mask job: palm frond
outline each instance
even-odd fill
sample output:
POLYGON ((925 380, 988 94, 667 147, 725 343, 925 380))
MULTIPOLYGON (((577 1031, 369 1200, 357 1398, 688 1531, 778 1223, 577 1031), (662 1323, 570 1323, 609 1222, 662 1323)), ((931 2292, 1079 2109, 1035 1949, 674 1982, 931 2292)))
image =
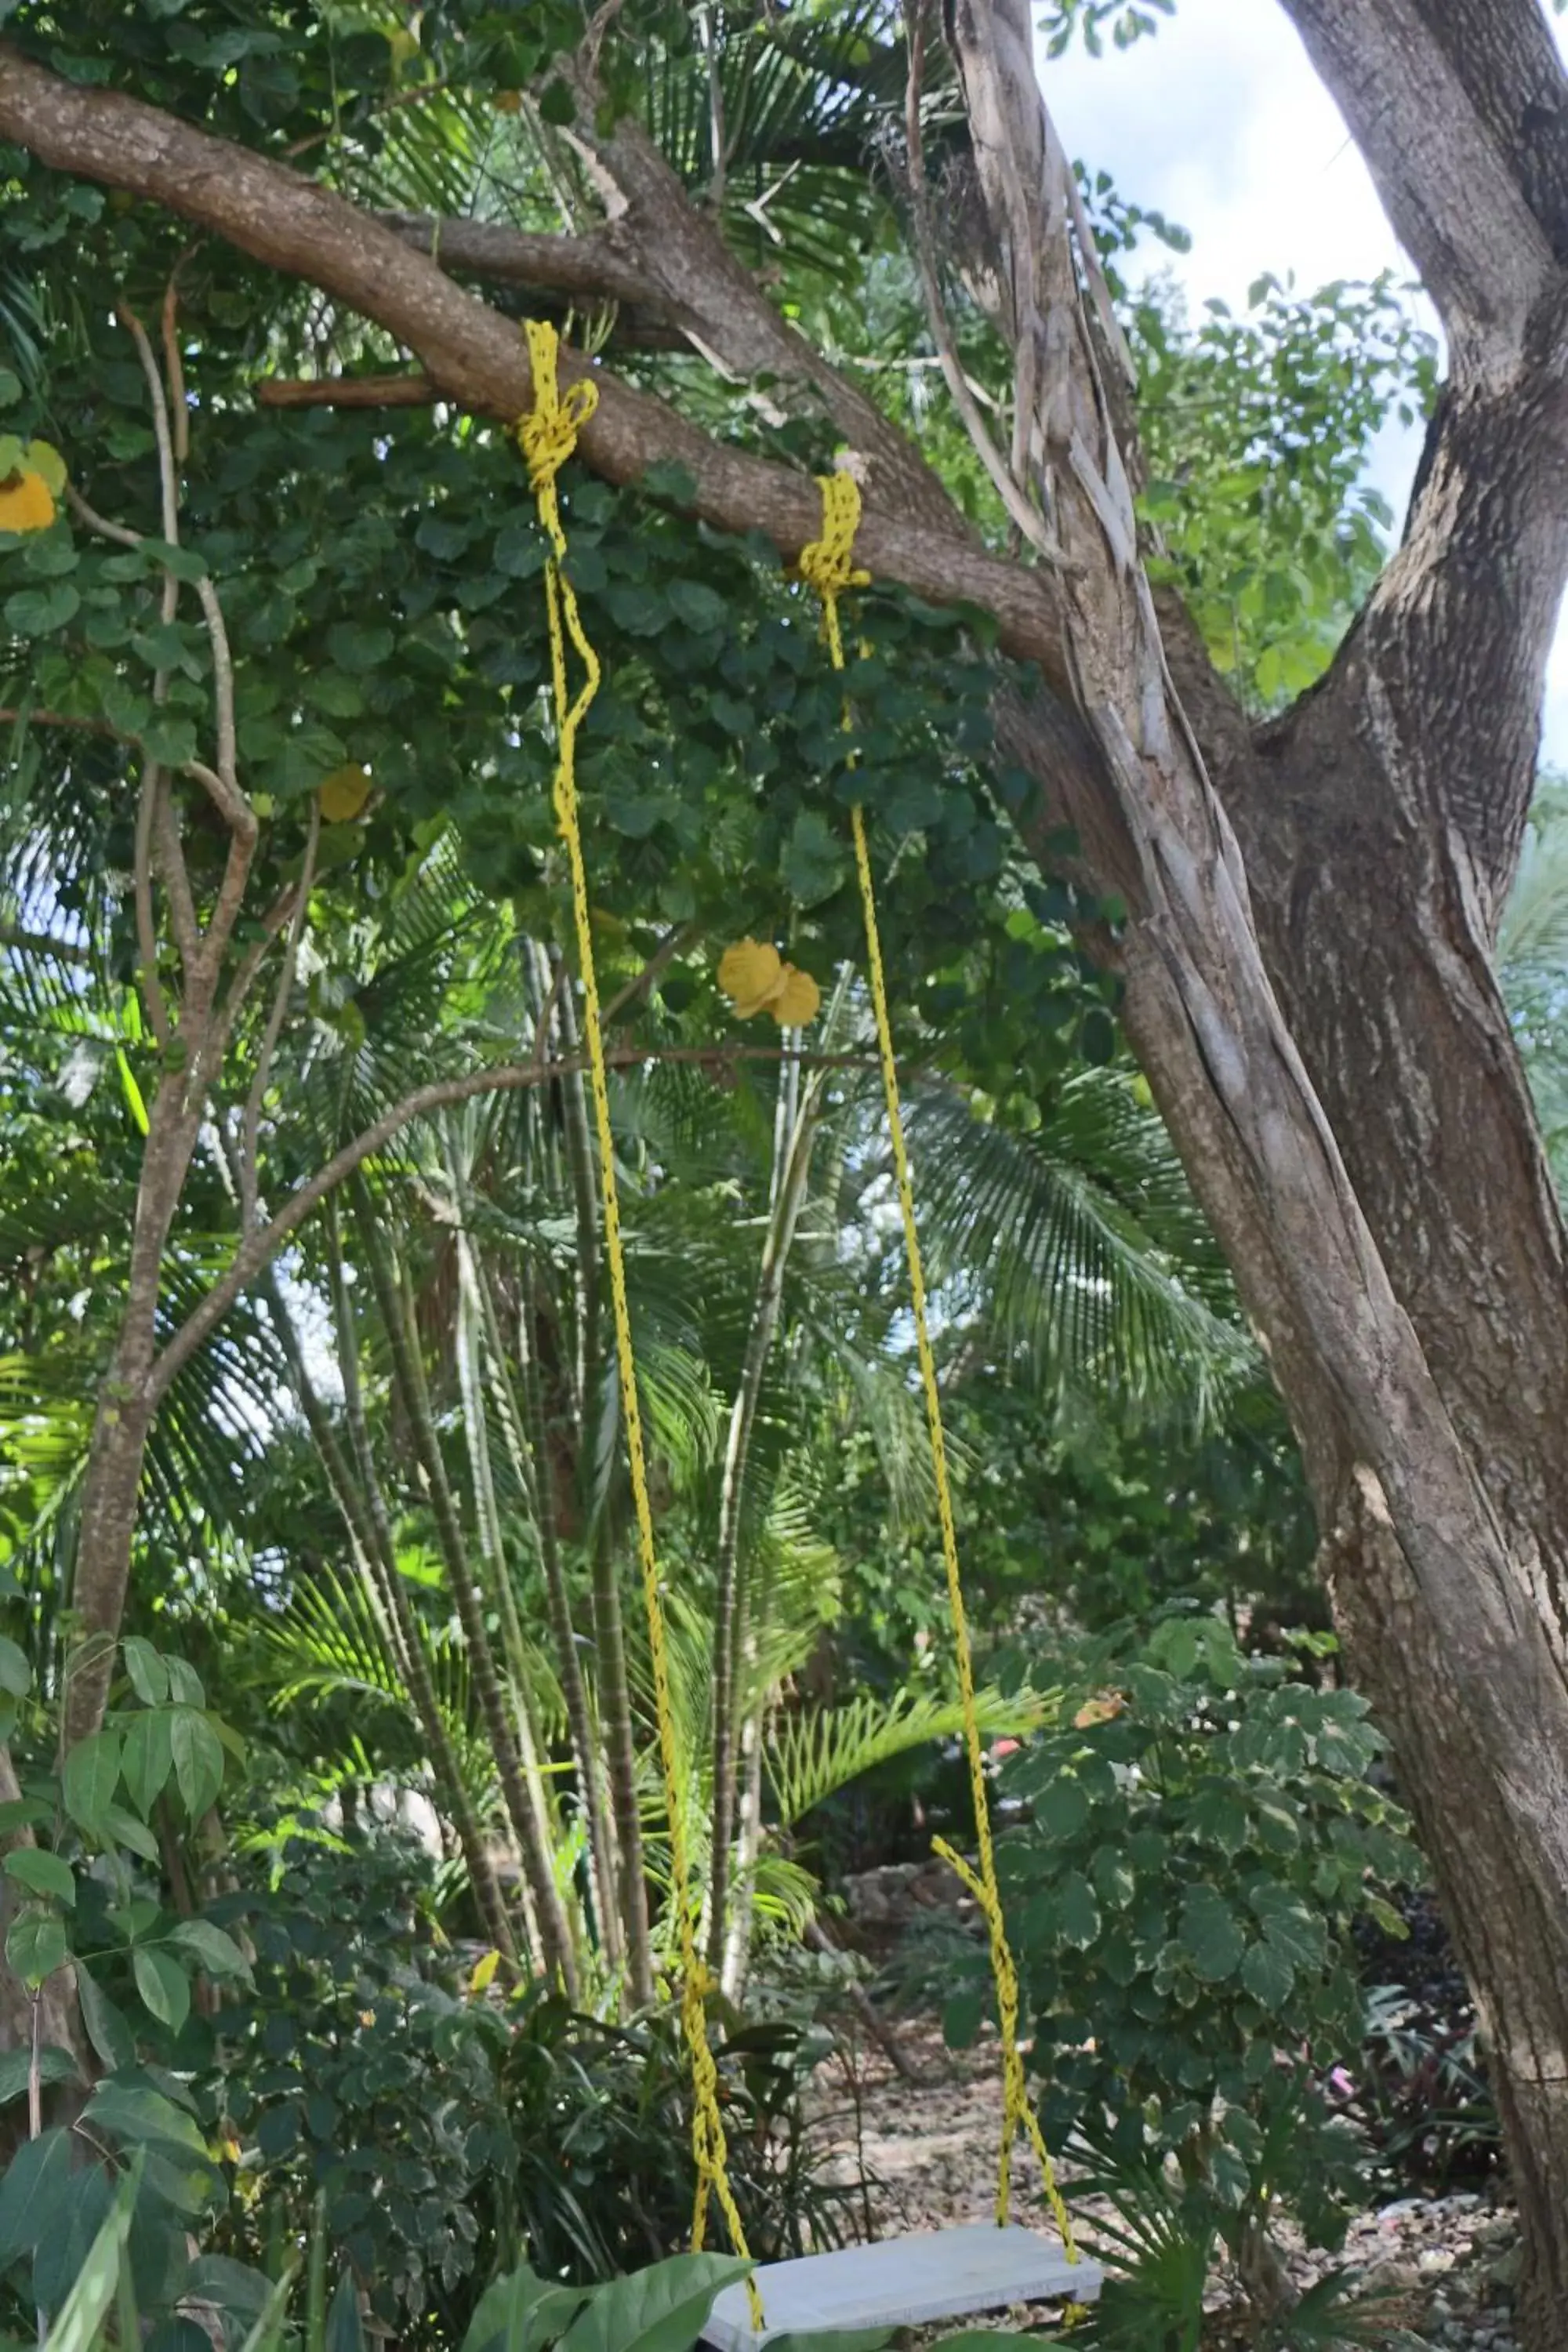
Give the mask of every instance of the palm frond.
MULTIPOLYGON (((837 1707, 818 1709, 786 1717, 770 1738, 765 1748, 765 1769, 781 1821, 790 1825, 861 1774, 918 1746, 958 1737, 963 1729, 963 1707, 955 1699, 903 1692, 888 1700, 865 1694, 837 1707)), ((1047 1719, 1055 1702, 1042 1695, 1024 1691, 1011 1697, 989 1687, 975 1694, 979 1727, 986 1736, 1022 1736, 1047 1719)))

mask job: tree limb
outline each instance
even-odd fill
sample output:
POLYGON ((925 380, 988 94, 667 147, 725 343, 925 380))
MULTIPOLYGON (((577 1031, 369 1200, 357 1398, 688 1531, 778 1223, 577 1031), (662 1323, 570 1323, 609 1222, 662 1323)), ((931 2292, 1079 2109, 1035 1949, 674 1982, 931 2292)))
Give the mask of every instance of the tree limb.
POLYGON ((1527 201, 1515 168, 1512 143, 1501 144, 1427 18, 1436 14, 1443 22, 1534 10, 1533 0, 1444 0, 1436 11, 1414 0, 1283 0, 1313 63, 1338 104, 1374 179, 1387 215, 1443 316, 1458 361, 1498 367, 1519 350, 1529 317, 1556 275, 1551 242, 1527 201))
MULTIPOLYGON (((222 236, 253 257, 309 281, 373 320, 417 353, 444 394, 468 409, 510 423, 531 404, 532 386, 524 341, 514 324, 456 285, 440 268, 370 215, 289 170, 119 92, 72 84, 0 43, 0 131, 53 167, 145 196, 222 236)), ((1071 691, 1049 585, 1020 566, 985 553, 935 486, 915 509, 911 480, 926 472, 907 450, 901 470, 889 479, 901 436, 881 418, 858 551, 875 574, 940 604, 975 604, 994 614, 1006 650, 1036 663, 1056 692, 1071 691), (927 518, 946 509, 941 528, 927 518)), ((598 408, 580 436, 584 458, 609 481, 633 483, 658 460, 679 463, 693 478, 696 511, 718 529, 763 531, 789 561, 819 531, 820 504, 815 483, 792 469, 716 442, 657 400, 563 350, 561 373, 567 383, 591 372, 599 392, 598 408)), ((853 393, 868 434, 880 415, 863 394, 853 393)), ((797 368, 810 348, 794 338, 797 368)))

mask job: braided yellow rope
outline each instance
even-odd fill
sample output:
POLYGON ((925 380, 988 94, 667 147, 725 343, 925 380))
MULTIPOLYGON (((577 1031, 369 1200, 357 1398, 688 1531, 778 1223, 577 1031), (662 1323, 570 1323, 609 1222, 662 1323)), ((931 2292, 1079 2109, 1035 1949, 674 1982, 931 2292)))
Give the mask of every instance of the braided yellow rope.
MULTIPOLYGON (((515 427, 551 549, 544 579, 558 754, 552 792, 555 814, 568 857, 584 1000, 584 1024, 599 1150, 605 1240, 648 1638, 659 1752, 668 1824, 671 1894, 678 1926, 682 1979, 682 2021, 693 2080, 692 2145, 698 2181, 691 2235, 694 2252, 703 2244, 710 2199, 717 2198, 735 2253, 748 2255, 744 2232, 728 2177, 726 2139, 718 2097, 718 2072, 708 2038, 705 2000, 709 1980, 697 1951, 664 1620, 634 1357, 601 1020, 574 771, 575 739, 601 679, 600 665, 584 630, 573 588, 563 568, 567 544, 559 511, 556 478, 597 403, 594 383, 581 379, 562 400, 558 383, 558 337, 548 321, 525 323, 533 380, 534 405, 515 427), (582 664, 585 678, 574 699, 568 698, 567 641, 582 664)), ((753 2282, 748 2281, 754 2326, 763 2326, 762 2308, 753 2282)))
MULTIPOLYGON (((961 1577, 936 1368, 929 1335, 926 1292, 901 1107, 864 814, 858 803, 852 809, 853 843, 867 944, 868 976, 910 1276, 918 1358, 926 1410, 976 1830, 978 1872, 941 1838, 933 1849, 952 1867, 979 1906, 987 1925, 995 1985, 1004 2074, 1004 2122, 995 2205, 998 2226, 1006 2223, 1010 2212, 1012 2151, 1020 2126, 1026 2132, 1041 2168, 1047 2196, 1069 2262, 1079 2259, 1072 2227, 1027 2092, 1022 2056, 1017 2045, 1018 1982, 1005 1932, 996 1875, 969 1632, 961 1577)), ((870 574, 854 566, 854 541, 860 511, 859 489, 850 474, 837 472, 821 479, 823 534, 803 551, 797 569, 821 601, 825 635, 833 668, 841 673, 846 666, 837 598, 847 590, 869 584, 870 574)))

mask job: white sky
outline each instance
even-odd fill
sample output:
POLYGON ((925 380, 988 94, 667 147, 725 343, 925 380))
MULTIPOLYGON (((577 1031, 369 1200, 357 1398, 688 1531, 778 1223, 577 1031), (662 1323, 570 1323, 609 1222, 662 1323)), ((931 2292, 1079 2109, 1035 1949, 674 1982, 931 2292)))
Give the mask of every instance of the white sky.
MULTIPOLYGON (((1409 273, 1360 157, 1277 0, 1178 0, 1175 17, 1130 50, 1090 60, 1079 52, 1040 64, 1048 101, 1069 154, 1111 173, 1123 198, 1163 212, 1193 233, 1193 251, 1184 257, 1150 245, 1152 263, 1171 268, 1186 287, 1193 306, 1214 295, 1243 308, 1248 283, 1266 271, 1293 275, 1304 290, 1338 278, 1369 278, 1387 267, 1409 273)), ((1542 757, 1552 765, 1568 766, 1568 628, 1560 627, 1548 677, 1542 757)), ((1421 437, 1394 428, 1380 439, 1370 471, 1401 521, 1421 437)), ((1568 38, 1568 20, 1558 19, 1559 39, 1568 38)))

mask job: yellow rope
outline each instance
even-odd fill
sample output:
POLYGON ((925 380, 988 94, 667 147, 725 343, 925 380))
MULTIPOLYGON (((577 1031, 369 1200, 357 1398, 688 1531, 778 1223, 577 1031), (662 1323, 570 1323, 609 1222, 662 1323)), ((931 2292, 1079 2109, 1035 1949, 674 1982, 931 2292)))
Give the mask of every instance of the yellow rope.
MULTIPOLYGON (((585 378, 559 396, 557 332, 547 321, 524 321, 533 380, 534 405, 515 427, 552 551, 544 573, 557 743, 553 806, 569 862, 592 1094, 598 1139, 605 1239, 648 1637, 659 1751, 668 1823, 671 1896, 678 1925, 682 1979, 682 2021, 693 2080, 692 2145, 698 2180, 691 2236, 694 2252, 702 2247, 710 2199, 717 2198, 735 2252, 747 2257, 745 2235, 728 2177, 726 2138, 719 2103, 717 2067, 708 2038, 705 1999, 709 1979, 697 1952, 665 1626, 633 1349, 606 1074, 574 769, 576 736, 601 679, 600 663, 586 637, 564 564, 567 544, 559 511, 556 478, 596 404, 596 387, 585 378), (568 639, 585 674, 575 699, 569 699, 566 658, 568 639)), ((753 2282, 748 2281, 754 2326, 761 2328, 763 2315, 753 2282)))
MULTIPOLYGON (((868 966, 893 1159, 909 1265, 917 1350, 927 1418, 976 1830, 978 1872, 941 1838, 933 1849, 953 1868, 973 1896, 987 1924, 995 1985, 1004 2074, 1004 2122, 995 2208, 998 2225, 1005 2224, 1010 2211, 1012 2149, 1020 2126, 1026 2130, 1040 2164, 1046 2192, 1069 2262, 1079 2259, 1071 2223, 1027 2091, 1017 2038, 1019 1987, 1005 1932, 996 1877, 971 1645, 961 1575, 936 1368, 929 1334, 926 1295, 863 809, 858 802, 852 809, 853 842, 867 943, 868 966)), ((822 604, 824 630, 833 668, 841 673, 846 666, 837 600, 845 590, 869 584, 869 573, 854 566, 854 541, 860 513, 859 489, 849 473, 837 472, 821 479, 823 534, 803 551, 797 569, 822 604)))

